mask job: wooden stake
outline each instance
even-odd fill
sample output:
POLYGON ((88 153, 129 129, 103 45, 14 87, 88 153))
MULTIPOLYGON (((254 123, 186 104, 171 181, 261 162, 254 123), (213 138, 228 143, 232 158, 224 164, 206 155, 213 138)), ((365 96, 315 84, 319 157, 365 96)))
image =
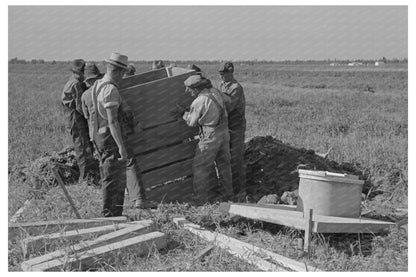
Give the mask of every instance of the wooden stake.
POLYGON ((52 170, 54 175, 57 180, 58 183, 62 189, 72 208, 75 214, 78 219, 81 219, 81 217, 73 201, 68 192, 62 179, 58 169, 55 167, 53 167, 52 170))
POLYGON ((310 252, 310 245, 312 232, 313 224, 313 219, 312 221, 313 215, 313 209, 309 209, 307 213, 306 212, 306 216, 305 237, 304 246, 304 250, 309 256, 310 252))

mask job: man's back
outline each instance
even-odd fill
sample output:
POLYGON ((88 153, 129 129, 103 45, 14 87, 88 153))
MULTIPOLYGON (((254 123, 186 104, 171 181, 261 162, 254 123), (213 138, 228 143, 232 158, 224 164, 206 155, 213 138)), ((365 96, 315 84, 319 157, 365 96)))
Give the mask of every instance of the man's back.
POLYGON ((222 92, 231 98, 231 102, 227 104, 229 128, 232 129, 239 126, 245 125, 245 98, 243 89, 241 85, 234 79, 229 82, 221 82, 220 87, 220 91, 222 92))

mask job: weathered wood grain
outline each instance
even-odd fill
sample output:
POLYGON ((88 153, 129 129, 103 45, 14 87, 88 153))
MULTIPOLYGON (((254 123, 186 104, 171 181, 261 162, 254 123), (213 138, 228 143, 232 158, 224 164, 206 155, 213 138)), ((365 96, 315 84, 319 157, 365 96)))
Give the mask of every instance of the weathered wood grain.
POLYGON ((148 233, 154 229, 154 223, 150 220, 141 220, 143 221, 132 222, 130 226, 117 231, 106 234, 101 236, 94 240, 90 241, 84 241, 72 246, 67 249, 62 249, 22 262, 21 267, 23 271, 37 271, 33 269, 36 265, 44 263, 51 260, 57 259, 69 254, 73 255, 81 251, 86 251, 95 247, 99 247, 107 244, 115 242, 141 234, 148 233))
POLYGON ((58 220, 33 222, 17 223, 9 224, 9 239, 13 239, 18 236, 21 235, 25 236, 30 235, 36 235, 54 232, 57 232, 65 228, 65 230, 69 230, 92 227, 97 226, 107 225, 115 223, 122 223, 127 221, 127 217, 121 216, 119 217, 103 218, 81 219, 58 220))
POLYGON ((192 176, 192 164, 193 158, 187 160, 167 166, 157 170, 151 171, 142 175, 142 178, 146 188, 148 188, 155 185, 162 184, 167 181, 172 180, 185 176, 192 176))
POLYGON ((129 136, 127 143, 133 148, 136 155, 156 149, 166 145, 172 145, 170 144, 181 142, 189 138, 194 138, 199 132, 198 128, 192 128, 188 127, 186 123, 182 120, 176 121, 153 128, 141 131, 137 134, 129 136))
POLYGON ((122 224, 109 225, 90 228, 80 229, 49 234, 46 234, 32 237, 28 237, 22 240, 21 243, 24 256, 28 256, 32 252, 34 252, 46 244, 52 244, 53 242, 62 240, 68 242, 74 241, 78 241, 89 236, 97 236, 116 231, 120 229, 125 228, 132 225, 122 223, 122 224))
POLYGON ((193 100, 190 94, 185 92, 184 82, 186 78, 194 74, 193 72, 189 73, 167 78, 161 79, 157 81, 143 84, 127 88, 120 91, 128 104, 131 107, 136 118, 144 128, 155 126, 176 120, 172 114, 172 111, 176 109, 176 104, 177 104, 189 107, 193 100))
POLYGON ((137 155, 136 159, 142 171, 147 171, 151 169, 159 167, 178 161, 191 158, 194 156, 195 148, 198 141, 192 141, 173 146, 153 152, 143 155, 137 155))
POLYGON ((120 90, 121 89, 128 88, 128 87, 135 86, 149 82, 152 82, 157 80, 162 79, 167 77, 167 73, 165 69, 156 69, 158 70, 154 70, 138 74, 124 78, 122 80, 119 85, 120 90))
POLYGON ((71 269, 76 268, 87 269, 95 264, 98 259, 103 259, 121 250, 125 250, 134 251, 135 255, 141 256, 147 254, 151 247, 155 246, 158 250, 167 247, 167 240, 165 234, 157 231, 137 236, 117 242, 88 250, 72 257, 51 260, 44 263, 38 264, 32 267, 32 271, 59 271, 63 269, 71 269))
POLYGON ((193 178, 189 178, 179 182, 168 184, 158 187, 146 192, 148 198, 154 201, 166 203, 175 202, 188 202, 192 199, 193 191, 193 178))
POLYGON ((214 233, 207 230, 196 224, 191 223, 183 218, 174 218, 173 220, 175 224, 206 240, 227 251, 233 255, 242 259, 256 266, 260 269, 266 271, 297 271, 301 272, 308 271, 319 271, 318 269, 292 259, 279 255, 275 253, 238 240, 216 232, 214 233))

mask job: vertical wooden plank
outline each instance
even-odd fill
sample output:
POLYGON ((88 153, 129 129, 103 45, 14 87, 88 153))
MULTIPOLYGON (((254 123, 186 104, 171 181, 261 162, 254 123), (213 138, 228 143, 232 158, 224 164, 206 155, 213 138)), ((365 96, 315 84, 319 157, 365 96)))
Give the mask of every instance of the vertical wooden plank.
POLYGON ((306 215, 305 222, 306 223, 305 230, 305 237, 304 246, 304 250, 309 256, 310 250, 310 245, 312 232, 313 222, 312 217, 313 219, 313 209, 309 209, 306 215))

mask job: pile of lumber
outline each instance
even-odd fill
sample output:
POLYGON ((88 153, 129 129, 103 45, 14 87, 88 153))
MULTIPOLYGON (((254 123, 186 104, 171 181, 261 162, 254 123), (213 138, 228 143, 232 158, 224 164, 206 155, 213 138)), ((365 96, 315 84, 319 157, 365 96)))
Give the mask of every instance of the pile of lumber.
POLYGON ((166 247, 167 241, 165 234, 155 231, 154 223, 150 220, 145 220, 128 222, 124 216, 117 218, 103 218, 79 220, 72 220, 61 222, 46 222, 27 224, 15 224, 9 227, 10 231, 22 230, 32 232, 39 228, 44 230, 48 229, 52 230, 59 225, 61 231, 53 233, 31 235, 21 240, 21 245, 26 258, 42 251, 55 242, 60 242, 65 241, 66 247, 28 259, 21 264, 22 271, 49 271, 88 270, 104 259, 113 255, 121 250, 133 251, 137 255, 147 255, 152 248, 162 249, 166 247))

